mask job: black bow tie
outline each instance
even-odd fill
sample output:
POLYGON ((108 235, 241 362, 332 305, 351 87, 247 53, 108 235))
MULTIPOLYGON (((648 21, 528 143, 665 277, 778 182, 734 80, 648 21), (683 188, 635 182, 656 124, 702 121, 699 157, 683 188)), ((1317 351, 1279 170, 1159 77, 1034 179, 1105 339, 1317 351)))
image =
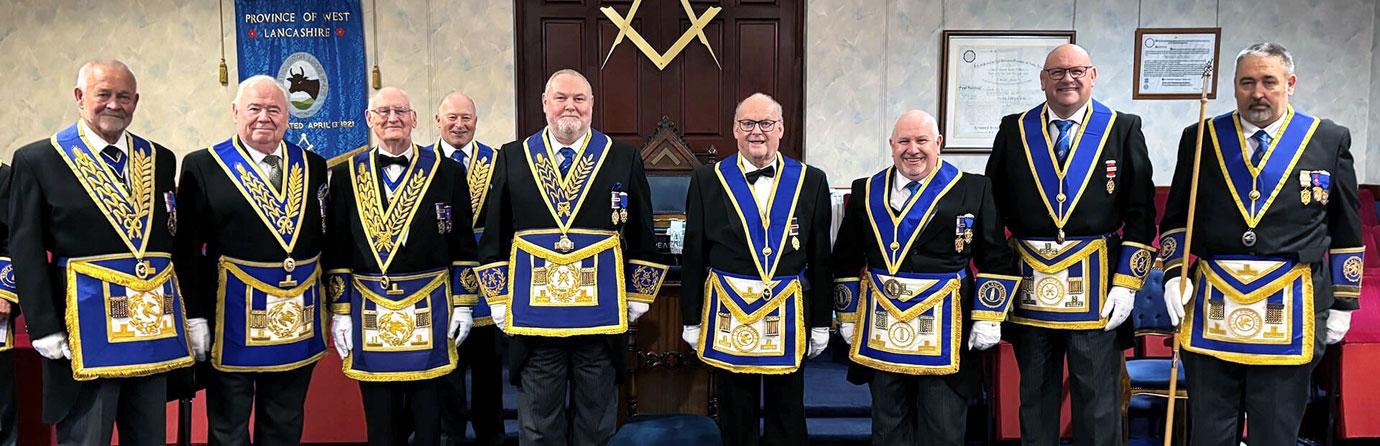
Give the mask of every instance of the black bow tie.
POLYGON ((379 153, 377 156, 376 162, 380 168, 385 168, 391 165, 396 165, 402 167, 407 167, 409 163, 407 158, 403 156, 397 156, 397 157, 386 155, 379 153))
POLYGON ((776 172, 775 165, 756 170, 745 174, 746 181, 751 184, 755 184, 756 180, 762 177, 774 177, 776 172))

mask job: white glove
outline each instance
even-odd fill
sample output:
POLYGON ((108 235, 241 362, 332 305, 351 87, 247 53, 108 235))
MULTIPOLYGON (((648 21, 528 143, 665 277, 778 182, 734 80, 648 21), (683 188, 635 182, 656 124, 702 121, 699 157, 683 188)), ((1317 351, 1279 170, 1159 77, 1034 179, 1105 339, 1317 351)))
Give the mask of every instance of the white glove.
POLYGON ((474 324, 472 316, 472 307, 465 306, 461 306, 453 309, 448 328, 448 335, 457 345, 462 343, 469 333, 474 324))
POLYGON ((1118 286, 1114 286, 1107 295, 1106 304, 1102 309, 1100 317, 1109 319, 1103 331, 1111 331, 1115 329, 1125 321, 1132 311, 1134 304, 1135 292, 1126 287, 1118 286))
POLYGON ((701 325, 684 325, 682 333, 682 339, 690 345, 693 350, 698 351, 698 344, 701 331, 701 325))
POLYGON ((649 310, 650 306, 649 304, 641 302, 628 302, 627 317, 627 322, 631 324, 634 322, 649 310))
POLYGON ((851 345, 856 324, 852 322, 842 322, 839 327, 839 333, 847 345, 851 345))
POLYGON ((43 357, 52 360, 71 359, 71 352, 66 334, 60 332, 32 341, 31 343, 35 350, 43 357))
POLYGON ((998 344, 1001 339, 1001 323, 994 321, 974 321, 968 341, 968 348, 973 351, 982 350, 986 350, 998 344))
POLYGON ((491 317, 495 327, 506 334, 505 324, 506 320, 507 304, 498 304, 490 303, 491 317))
POLYGON ((352 349, 352 321, 349 315, 335 314, 332 318, 332 325, 331 329, 336 350, 339 356, 343 359, 347 356, 352 349))
POLYGON ((815 327, 811 329, 810 337, 807 349, 807 358, 812 359, 820 355, 828 345, 829 337, 829 331, 828 327, 815 327))
POLYGON ((1164 289, 1164 297, 1167 311, 1172 325, 1177 327, 1184 318, 1185 314, 1186 296, 1190 297, 1193 296, 1193 286, 1191 282, 1184 283, 1184 290, 1181 295, 1179 287, 1182 281, 1182 277, 1175 277, 1166 281, 1164 289))
POLYGON ((1325 343, 1329 345, 1342 341, 1344 337, 1349 330, 1351 319, 1351 311, 1347 310, 1328 309, 1328 318, 1326 324, 1326 332, 1325 343))
POLYGON ((192 350, 197 361, 204 361, 210 348, 211 338, 208 326, 208 321, 204 318, 192 318, 187 320, 187 328, 192 350))

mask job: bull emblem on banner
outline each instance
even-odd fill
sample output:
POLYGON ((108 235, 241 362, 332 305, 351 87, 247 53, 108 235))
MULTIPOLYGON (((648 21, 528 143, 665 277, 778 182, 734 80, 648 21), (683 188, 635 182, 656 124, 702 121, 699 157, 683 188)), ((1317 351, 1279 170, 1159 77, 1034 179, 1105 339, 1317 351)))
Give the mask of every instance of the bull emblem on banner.
POLYGON ((313 100, 317 99, 320 88, 320 80, 307 78, 305 75, 305 68, 298 72, 290 72, 291 76, 286 79, 289 81, 289 93, 303 92, 310 96, 313 100))

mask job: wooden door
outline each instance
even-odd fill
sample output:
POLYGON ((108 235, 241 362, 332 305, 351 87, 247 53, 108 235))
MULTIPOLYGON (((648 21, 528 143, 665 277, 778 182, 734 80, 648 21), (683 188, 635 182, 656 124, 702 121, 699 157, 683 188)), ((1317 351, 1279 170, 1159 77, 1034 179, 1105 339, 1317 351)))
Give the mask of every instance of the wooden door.
MULTIPOLYGON (((802 159, 803 134, 804 0, 688 0, 697 18, 713 7, 722 8, 702 30, 713 53, 696 37, 661 70, 625 36, 610 56, 619 28, 598 9, 611 6, 621 18, 627 16, 634 0, 520 0, 515 2, 517 35, 516 56, 518 135, 529 135, 546 126, 539 99, 549 74, 564 68, 575 68, 591 80, 595 98, 593 128, 640 147, 653 135, 663 115, 674 122, 693 151, 702 152, 714 147, 720 158, 736 153, 731 119, 737 103, 755 91, 771 95, 782 104, 786 130, 780 150, 791 158, 802 159)), ((679 0, 640 0, 631 25, 656 52, 665 54, 691 26, 692 20, 679 0)))

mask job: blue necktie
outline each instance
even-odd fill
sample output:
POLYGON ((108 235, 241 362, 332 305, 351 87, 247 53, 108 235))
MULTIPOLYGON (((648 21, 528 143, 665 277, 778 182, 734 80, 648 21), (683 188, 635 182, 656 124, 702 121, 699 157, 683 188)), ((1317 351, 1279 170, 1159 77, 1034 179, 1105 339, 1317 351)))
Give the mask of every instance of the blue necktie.
POLYGON ((1263 130, 1259 130, 1250 137, 1257 142, 1257 146, 1251 157, 1251 165, 1258 167, 1269 148, 1271 138, 1268 133, 1263 130))
POLYGON ((919 181, 912 181, 904 186, 910 193, 912 198, 915 195, 921 185, 919 181))
POLYGON ((123 152, 113 145, 107 145, 101 152, 102 158, 111 170, 117 180, 122 184, 126 184, 126 177, 124 172, 126 163, 126 159, 123 152))
POLYGON ((452 152, 451 157, 453 159, 460 163, 463 166, 467 166, 467 155, 461 150, 457 149, 452 152))
POLYGON ((1062 165, 1065 161, 1071 146, 1072 135, 1069 131, 1073 124, 1071 120, 1056 120, 1052 122, 1057 126, 1058 134, 1054 149, 1059 162, 1062 165))
POLYGON ((562 176, 566 176, 568 173, 574 161, 575 155, 575 151, 569 147, 563 147, 558 152, 563 159, 559 162, 559 169, 562 176))

